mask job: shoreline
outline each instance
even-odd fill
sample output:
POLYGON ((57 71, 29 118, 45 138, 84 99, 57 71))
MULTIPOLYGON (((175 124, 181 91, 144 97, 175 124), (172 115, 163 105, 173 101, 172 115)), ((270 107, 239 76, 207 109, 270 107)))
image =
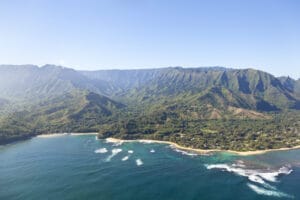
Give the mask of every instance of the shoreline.
POLYGON ((115 138, 107 138, 105 139, 107 142, 116 143, 131 142, 150 143, 158 143, 171 145, 171 146, 181 150, 185 150, 201 154, 206 154, 220 152, 226 152, 234 154, 241 156, 247 156, 264 154, 270 152, 280 151, 284 151, 296 149, 300 149, 300 145, 295 146, 290 148, 286 147, 275 149, 258 150, 252 151, 248 151, 242 152, 244 151, 225 150, 215 149, 199 149, 187 147, 182 146, 176 143, 168 141, 150 140, 146 139, 128 140, 119 139, 115 138))
MULTIPOLYGON (((115 138, 110 137, 110 138, 103 139, 107 141, 107 142, 114 143, 134 142, 147 143, 157 143, 170 145, 172 147, 182 150, 184 150, 200 154, 209 154, 219 152, 225 152, 235 154, 241 156, 247 156, 264 154, 270 152, 280 151, 284 151, 296 149, 300 149, 300 145, 299 145, 292 147, 286 147, 275 149, 258 150, 250 151, 238 151, 230 150, 210 149, 200 149, 182 146, 174 142, 166 141, 155 140, 147 139, 127 140, 115 138)), ((91 135, 96 135, 99 133, 92 132, 90 133, 60 133, 44 134, 38 135, 35 137, 43 138, 47 138, 64 136, 68 135, 72 136, 91 135)))
POLYGON ((95 132, 92 132, 88 133, 71 133, 68 135, 75 136, 88 135, 97 135, 99 134, 95 132))
POLYGON ((94 132, 90 132, 92 133, 57 133, 45 134, 37 135, 36 137, 42 138, 46 138, 57 137, 64 136, 68 135, 73 136, 90 135, 98 135, 98 133, 94 132))
POLYGON ((58 137, 68 135, 67 133, 52 133, 50 134, 44 134, 38 135, 35 137, 41 138, 45 138, 58 137))

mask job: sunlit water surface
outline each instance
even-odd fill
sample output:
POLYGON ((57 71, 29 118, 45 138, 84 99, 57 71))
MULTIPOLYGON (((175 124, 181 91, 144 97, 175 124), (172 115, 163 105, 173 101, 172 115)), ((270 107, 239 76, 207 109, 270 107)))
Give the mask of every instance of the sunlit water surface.
POLYGON ((126 143, 120 144, 108 143, 104 140, 96 140, 94 136, 76 136, 67 135, 48 138, 37 138, 0 147, 0 199, 38 200, 39 199, 118 199, 131 200, 136 199, 151 200, 168 199, 172 200, 181 199, 199 199, 203 200, 228 199, 300 199, 300 150, 294 150, 268 153, 261 155, 242 157, 226 153, 219 153, 211 155, 198 155, 176 150, 168 145, 153 143, 148 144, 142 143, 126 143))

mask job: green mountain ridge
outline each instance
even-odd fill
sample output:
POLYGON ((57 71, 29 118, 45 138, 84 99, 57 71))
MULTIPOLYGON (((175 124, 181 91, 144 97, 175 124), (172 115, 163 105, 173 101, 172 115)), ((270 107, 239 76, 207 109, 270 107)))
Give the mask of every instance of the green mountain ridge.
POLYGON ((172 98, 182 94, 191 95, 202 93, 209 88, 220 87, 224 88, 236 98, 235 101, 240 103, 235 106, 249 109, 263 111, 275 111, 280 109, 295 108, 299 105, 299 101, 294 94, 286 89, 277 78, 264 72, 249 69, 245 70, 211 70, 206 71, 195 69, 176 69, 167 70, 162 73, 156 78, 152 80, 144 86, 137 89, 131 92, 132 99, 144 100, 150 102, 155 102, 155 99, 165 97, 172 98))
POLYGON ((51 65, 39 67, 31 65, 21 66, 2 66, 0 68, 0 143, 5 143, 33 136, 42 133, 65 132, 100 132, 98 137, 103 138, 111 136, 128 139, 146 138, 173 141, 186 146, 201 148, 213 148, 243 150, 260 149, 275 147, 282 147, 298 144, 298 138, 297 131, 300 125, 298 115, 300 107, 300 80, 294 80, 288 77, 281 77, 277 78, 268 73, 253 69, 231 69, 219 67, 191 68, 174 67, 166 68, 135 70, 116 70, 78 71, 68 68, 51 65), (272 138, 270 147, 265 141, 267 137, 272 138), (236 142, 233 136, 240 138, 236 142))

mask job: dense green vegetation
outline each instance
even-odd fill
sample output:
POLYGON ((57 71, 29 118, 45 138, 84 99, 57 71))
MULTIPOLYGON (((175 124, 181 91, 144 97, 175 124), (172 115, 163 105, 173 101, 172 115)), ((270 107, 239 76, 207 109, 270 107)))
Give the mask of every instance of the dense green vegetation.
POLYGON ((181 118, 175 114, 172 115, 164 113, 150 117, 143 117, 121 121, 115 124, 103 126, 98 137, 100 138, 114 137, 122 139, 149 139, 169 141, 175 142, 183 146, 204 149, 226 149, 242 151, 262 149, 270 149, 284 147, 291 147, 300 144, 300 112, 289 112, 280 114, 276 113, 271 114, 272 118, 268 119, 202 119, 194 120, 181 118))
POLYGON ((0 144, 6 143, 21 139, 29 138, 38 134, 47 133, 72 132, 99 132, 99 138, 115 137, 125 139, 151 139, 172 141, 184 146, 205 149, 228 149, 241 151, 295 146, 300 144, 300 92, 299 81, 286 77, 277 78, 267 73, 252 69, 239 70, 216 67, 212 68, 197 68, 193 69, 175 68, 140 70, 112 70, 89 72, 82 72, 55 66, 47 65, 41 68, 33 66, 0 66, 0 144))
POLYGON ((103 96, 86 91, 78 91, 77 90, 64 94, 50 100, 43 101, 33 106, 27 106, 22 111, 14 112, 3 118, 0 121, 1 132, 0 137, 0 143, 6 143, 18 138, 26 138, 43 133, 47 134, 48 133, 79 132, 94 132, 99 130, 99 125, 105 123, 109 123, 116 110, 124 107, 124 105, 113 101, 103 96))

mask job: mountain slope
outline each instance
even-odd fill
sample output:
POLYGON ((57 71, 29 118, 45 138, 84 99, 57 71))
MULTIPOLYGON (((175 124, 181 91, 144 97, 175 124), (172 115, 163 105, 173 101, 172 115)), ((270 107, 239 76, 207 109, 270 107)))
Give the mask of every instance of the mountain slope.
POLYGON ((42 101, 35 105, 26 107, 21 111, 15 112, 0 120, 0 143, 4 143, 9 140, 14 140, 19 138, 28 137, 39 134, 44 133, 71 132, 69 131, 84 132, 99 131, 101 124, 109 123, 115 117, 118 110, 126 107, 122 104, 114 101, 104 96, 89 92, 76 90, 70 93, 66 93, 58 97, 42 101))
POLYGON ((293 79, 289 77, 280 77, 278 78, 281 82, 283 86, 291 92, 295 94, 299 99, 300 96, 300 79, 296 80, 293 79))
MULTIPOLYGON (((158 75, 155 79, 151 80, 142 87, 129 91, 126 97, 135 101, 139 101, 156 104, 163 99, 176 99, 181 98, 181 100, 192 95, 202 94, 210 90, 209 95, 206 95, 207 98, 215 96, 216 99, 219 94, 217 90, 211 90, 211 88, 222 88, 221 92, 226 90, 225 93, 230 94, 230 99, 226 99, 227 103, 234 104, 234 106, 247 109, 261 111, 276 111, 280 109, 296 108, 299 103, 299 100, 293 92, 285 88, 277 78, 267 73, 251 69, 241 70, 230 70, 222 69, 214 70, 192 69, 173 68, 164 71, 158 75)), ((205 96, 201 99, 205 100, 205 96)))
POLYGON ((30 100, 41 98, 45 98, 58 96, 71 91, 75 89, 86 89, 91 91, 95 91, 99 92, 87 78, 79 73, 72 69, 51 65, 46 65, 40 68, 36 66, 31 65, 19 66, 9 65, 3 66, 3 64, 0 68, 0 97, 16 101, 21 100, 30 100))
POLYGON ((299 114, 300 105, 299 88, 299 81, 283 77, 277 78, 268 73, 252 69, 230 69, 218 67, 206 68, 169 68, 138 70, 102 70, 93 72, 79 71, 58 66, 48 65, 41 67, 29 65, 25 66, 0 66, 0 144, 30 137, 42 133, 65 132, 100 132, 99 137, 104 138, 111 136, 128 139, 144 138, 173 141, 186 146, 201 148, 211 148, 243 150, 284 147, 300 143, 298 131, 300 127, 299 114))

